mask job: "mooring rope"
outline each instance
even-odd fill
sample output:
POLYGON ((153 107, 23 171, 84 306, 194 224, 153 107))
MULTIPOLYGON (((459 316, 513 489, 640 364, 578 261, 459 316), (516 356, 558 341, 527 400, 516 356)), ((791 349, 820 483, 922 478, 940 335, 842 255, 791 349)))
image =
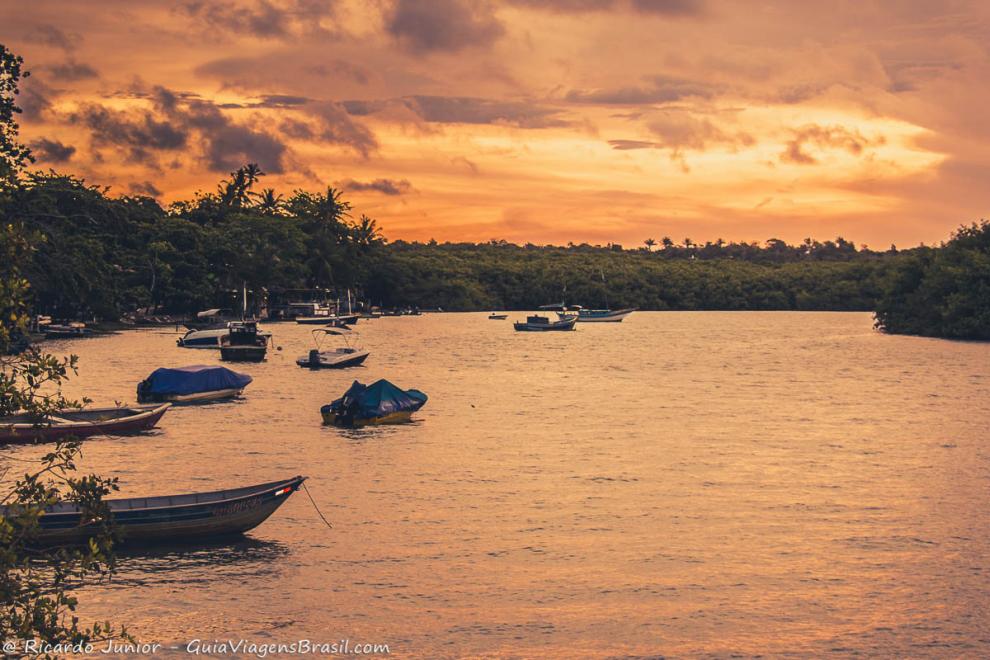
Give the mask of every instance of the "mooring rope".
POLYGON ((304 481, 302 484, 302 487, 307 494, 314 508, 322 520, 328 527, 332 529, 333 525, 328 521, 319 509, 315 501, 309 491, 304 481))

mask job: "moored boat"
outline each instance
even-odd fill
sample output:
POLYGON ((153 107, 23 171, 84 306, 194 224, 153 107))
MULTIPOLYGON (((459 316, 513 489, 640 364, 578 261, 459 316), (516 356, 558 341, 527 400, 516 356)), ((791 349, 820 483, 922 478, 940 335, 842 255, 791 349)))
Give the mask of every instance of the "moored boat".
POLYGON ((45 339, 64 339, 88 337, 94 334, 92 330, 86 327, 84 323, 75 322, 66 324, 48 324, 44 326, 45 339))
POLYGON ((137 386, 137 397, 140 402, 169 402, 177 404, 197 403, 221 400, 237 397, 252 380, 250 375, 238 373, 221 366, 194 365, 178 368, 158 368, 137 386))
POLYGON ((367 386, 355 380, 342 397, 320 408, 324 424, 345 427, 360 427, 370 425, 393 424, 411 421, 411 415, 424 406, 428 399, 426 394, 415 389, 403 390, 385 379, 381 379, 367 386))
MULTIPOLYGON (((221 345, 221 339, 230 333, 230 328, 234 322, 228 322, 222 327, 217 327, 201 329, 193 329, 186 332, 185 335, 177 340, 177 345, 184 348, 197 348, 218 349, 221 345)), ((271 336, 270 332, 263 330, 258 330, 258 336, 267 338, 271 336)))
POLYGON ((260 362, 266 358, 268 342, 270 336, 260 333, 255 322, 231 322, 228 335, 220 337, 220 346, 221 360, 227 361, 260 362))
POLYGON ((628 308, 619 310, 597 309, 580 309, 578 312, 578 322, 620 322, 626 317, 638 309, 636 308, 628 308))
POLYGON ((516 322, 512 325, 516 331, 566 331, 573 330, 577 320, 577 315, 561 315, 557 321, 552 321, 546 316, 535 315, 528 316, 525 322, 516 322))
MULTIPOLYGON (((289 479, 233 489, 190 494, 114 499, 105 500, 113 523, 123 543, 178 542, 241 534, 258 526, 274 513, 305 480, 305 476, 296 476, 289 479)), ((101 529, 86 518, 76 503, 60 502, 45 508, 38 520, 38 528, 31 540, 38 544, 77 543, 97 535, 101 529)), ((0 514, 12 521, 17 521, 16 512, 12 507, 1 507, 0 514)))
POLYGON ((170 406, 169 402, 153 405, 145 405, 83 409, 79 410, 71 409, 57 411, 46 420, 38 421, 25 414, 0 417, 0 444, 25 444, 37 442, 50 442, 71 436, 80 439, 96 435, 136 433, 154 427, 170 406))
POLYGON ((489 320, 504 320, 508 318, 508 314, 501 313, 497 313, 493 312, 488 317, 489 320))
POLYGON ((337 328, 320 328, 312 331, 316 345, 316 349, 310 351, 308 355, 299 357, 295 362, 301 367, 313 369, 330 369, 354 367, 363 363, 370 353, 368 350, 351 346, 347 336, 354 334, 345 326, 337 328), (333 350, 321 351, 323 340, 329 336, 342 336, 346 345, 333 350))

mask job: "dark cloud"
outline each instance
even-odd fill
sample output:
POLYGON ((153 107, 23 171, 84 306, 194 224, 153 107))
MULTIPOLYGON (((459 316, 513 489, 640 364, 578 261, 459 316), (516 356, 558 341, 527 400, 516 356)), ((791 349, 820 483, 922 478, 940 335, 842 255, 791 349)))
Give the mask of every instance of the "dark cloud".
POLYGON ((566 126, 570 123, 559 117, 562 110, 525 101, 508 101, 471 97, 457 97, 416 95, 398 99, 367 101, 344 101, 341 105, 351 115, 364 116, 388 111, 401 110, 405 115, 427 123, 484 124, 497 124, 529 128, 542 128, 566 126))
POLYGON ((316 136, 320 141, 347 146, 366 157, 378 148, 378 143, 373 133, 365 126, 354 121, 341 103, 333 102, 320 102, 307 106, 307 111, 318 119, 319 130, 316 136))
POLYGON ((229 2, 206 0, 189 0, 178 5, 178 10, 195 20, 203 22, 211 28, 263 38, 283 38, 289 34, 289 17, 284 11, 265 0, 259 0, 248 7, 229 2))
POLYGON ((711 98, 717 93, 718 88, 707 83, 662 76, 655 76, 648 79, 644 86, 597 90, 572 90, 566 94, 565 99, 571 102, 610 105, 624 105, 657 104, 675 102, 687 98, 711 98))
POLYGON ((100 77, 98 73, 92 66, 87 64, 78 62, 71 59, 62 64, 52 65, 47 68, 55 79, 66 81, 75 81, 100 77))
POLYGON ((276 3, 269 0, 255 0, 247 2, 232 2, 228 0, 186 0, 177 6, 178 12, 214 31, 253 36, 264 39, 290 40, 302 35, 329 35, 333 33, 322 25, 322 20, 335 14, 336 0, 294 0, 276 3))
POLYGON ((703 0, 628 0, 624 2, 617 0, 510 0, 513 5, 559 13, 581 13, 621 9, 627 9, 642 13, 677 17, 686 16, 696 16, 704 13, 705 7, 703 0))
POLYGON ((505 29, 495 16, 489 3, 477 0, 396 0, 391 10, 386 13, 385 28, 406 49, 416 53, 447 52, 456 52, 469 47, 482 47, 490 45, 504 33, 505 29))
POLYGON ((161 190, 148 180, 143 182, 134 182, 128 185, 128 189, 132 194, 141 195, 157 198, 163 194, 161 190))
POLYGON ((290 108, 304 105, 312 101, 308 97, 289 95, 263 95, 258 102, 248 103, 229 103, 219 104, 218 107, 226 109, 245 108, 290 108))
POLYGON ((705 2, 702 0, 630 0, 630 4, 634 10, 644 13, 676 17, 697 16, 703 14, 705 10, 705 2))
POLYGON ((257 162, 265 171, 281 174, 287 149, 284 143, 275 136, 261 129, 234 121, 212 102, 180 94, 162 87, 156 87, 146 94, 152 109, 116 110, 94 103, 84 104, 69 116, 69 121, 89 129, 94 147, 114 147, 122 152, 126 160, 158 168, 160 155, 187 150, 191 144, 199 148, 199 155, 213 171, 228 171, 249 162, 257 162))
POLYGON ((127 161, 157 166, 157 151, 174 151, 186 146, 189 132, 183 127, 175 125, 167 119, 157 117, 150 111, 127 111, 110 109, 95 103, 85 103, 68 116, 70 123, 83 126, 89 130, 93 144, 97 147, 112 146, 124 152, 127 161))
POLYGON ((652 148, 657 148, 659 145, 655 142, 638 140, 624 139, 617 139, 613 140, 609 140, 608 143, 614 150, 632 150, 652 148))
POLYGON ((347 78, 359 84, 364 85, 368 83, 370 78, 369 72, 364 68, 341 59, 336 59, 326 63, 322 63, 310 66, 303 69, 307 72, 317 76, 330 78, 343 77, 347 78))
POLYGON ((45 138, 41 138, 29 144, 33 155, 37 160, 52 163, 63 163, 69 161, 76 151, 75 146, 67 145, 57 140, 52 140, 45 138))
POLYGON ((351 179, 344 181, 341 185, 345 190, 357 192, 378 192, 385 195, 392 196, 397 196, 410 193, 413 189, 409 181, 404 179, 398 180, 381 178, 368 182, 362 182, 351 179))
POLYGON ((33 27, 25 33, 25 39, 30 42, 61 49, 67 52, 74 51, 82 41, 81 35, 74 33, 68 33, 53 25, 48 24, 44 24, 33 27))
POLYGON ((793 138, 787 142, 786 149, 780 155, 780 161, 798 164, 815 164, 819 161, 806 151, 806 146, 810 144, 820 149, 840 149, 857 156, 861 154, 866 147, 882 145, 886 140, 881 136, 871 139, 864 136, 858 131, 852 131, 840 126, 823 127, 816 125, 809 125, 793 131, 793 138))
POLYGON ((558 13, 579 13, 605 10, 613 8, 616 4, 616 0, 511 0, 511 4, 528 8, 536 9, 558 13))
POLYGON ((51 99, 57 96, 58 92, 50 87, 35 75, 23 80, 20 92, 17 98, 17 103, 22 110, 22 116, 28 122, 42 121, 43 115, 52 107, 51 99))

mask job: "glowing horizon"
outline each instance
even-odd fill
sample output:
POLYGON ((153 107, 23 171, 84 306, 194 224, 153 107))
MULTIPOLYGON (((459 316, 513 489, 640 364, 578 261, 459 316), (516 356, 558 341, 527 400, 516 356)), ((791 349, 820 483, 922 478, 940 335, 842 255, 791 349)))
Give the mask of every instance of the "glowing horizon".
POLYGON ((979 183, 988 166, 985 81, 990 64, 983 36, 990 10, 977 3, 954 3, 948 10, 906 3, 893 8, 849 2, 834 8, 755 6, 744 8, 711 0, 515 0, 498 4, 481 0, 304 2, 296 0, 130 5, 114 0, 97 13, 64 1, 1 11, 7 46, 23 56, 32 75, 22 85, 22 135, 38 156, 37 167, 73 173, 122 193, 151 194, 164 203, 209 190, 239 164, 257 161, 268 174, 260 185, 285 192, 331 185, 344 188, 356 209, 378 219, 389 239, 641 244, 646 238, 757 240, 843 237, 880 248, 939 242, 958 226, 986 216, 990 195, 979 183))

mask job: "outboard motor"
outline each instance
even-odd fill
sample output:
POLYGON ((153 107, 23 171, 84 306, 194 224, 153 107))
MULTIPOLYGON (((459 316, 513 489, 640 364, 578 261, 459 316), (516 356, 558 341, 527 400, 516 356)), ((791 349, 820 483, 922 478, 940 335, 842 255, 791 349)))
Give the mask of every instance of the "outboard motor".
POLYGON ((320 368, 320 353, 318 349, 313 349, 309 351, 309 366, 312 368, 320 368))

